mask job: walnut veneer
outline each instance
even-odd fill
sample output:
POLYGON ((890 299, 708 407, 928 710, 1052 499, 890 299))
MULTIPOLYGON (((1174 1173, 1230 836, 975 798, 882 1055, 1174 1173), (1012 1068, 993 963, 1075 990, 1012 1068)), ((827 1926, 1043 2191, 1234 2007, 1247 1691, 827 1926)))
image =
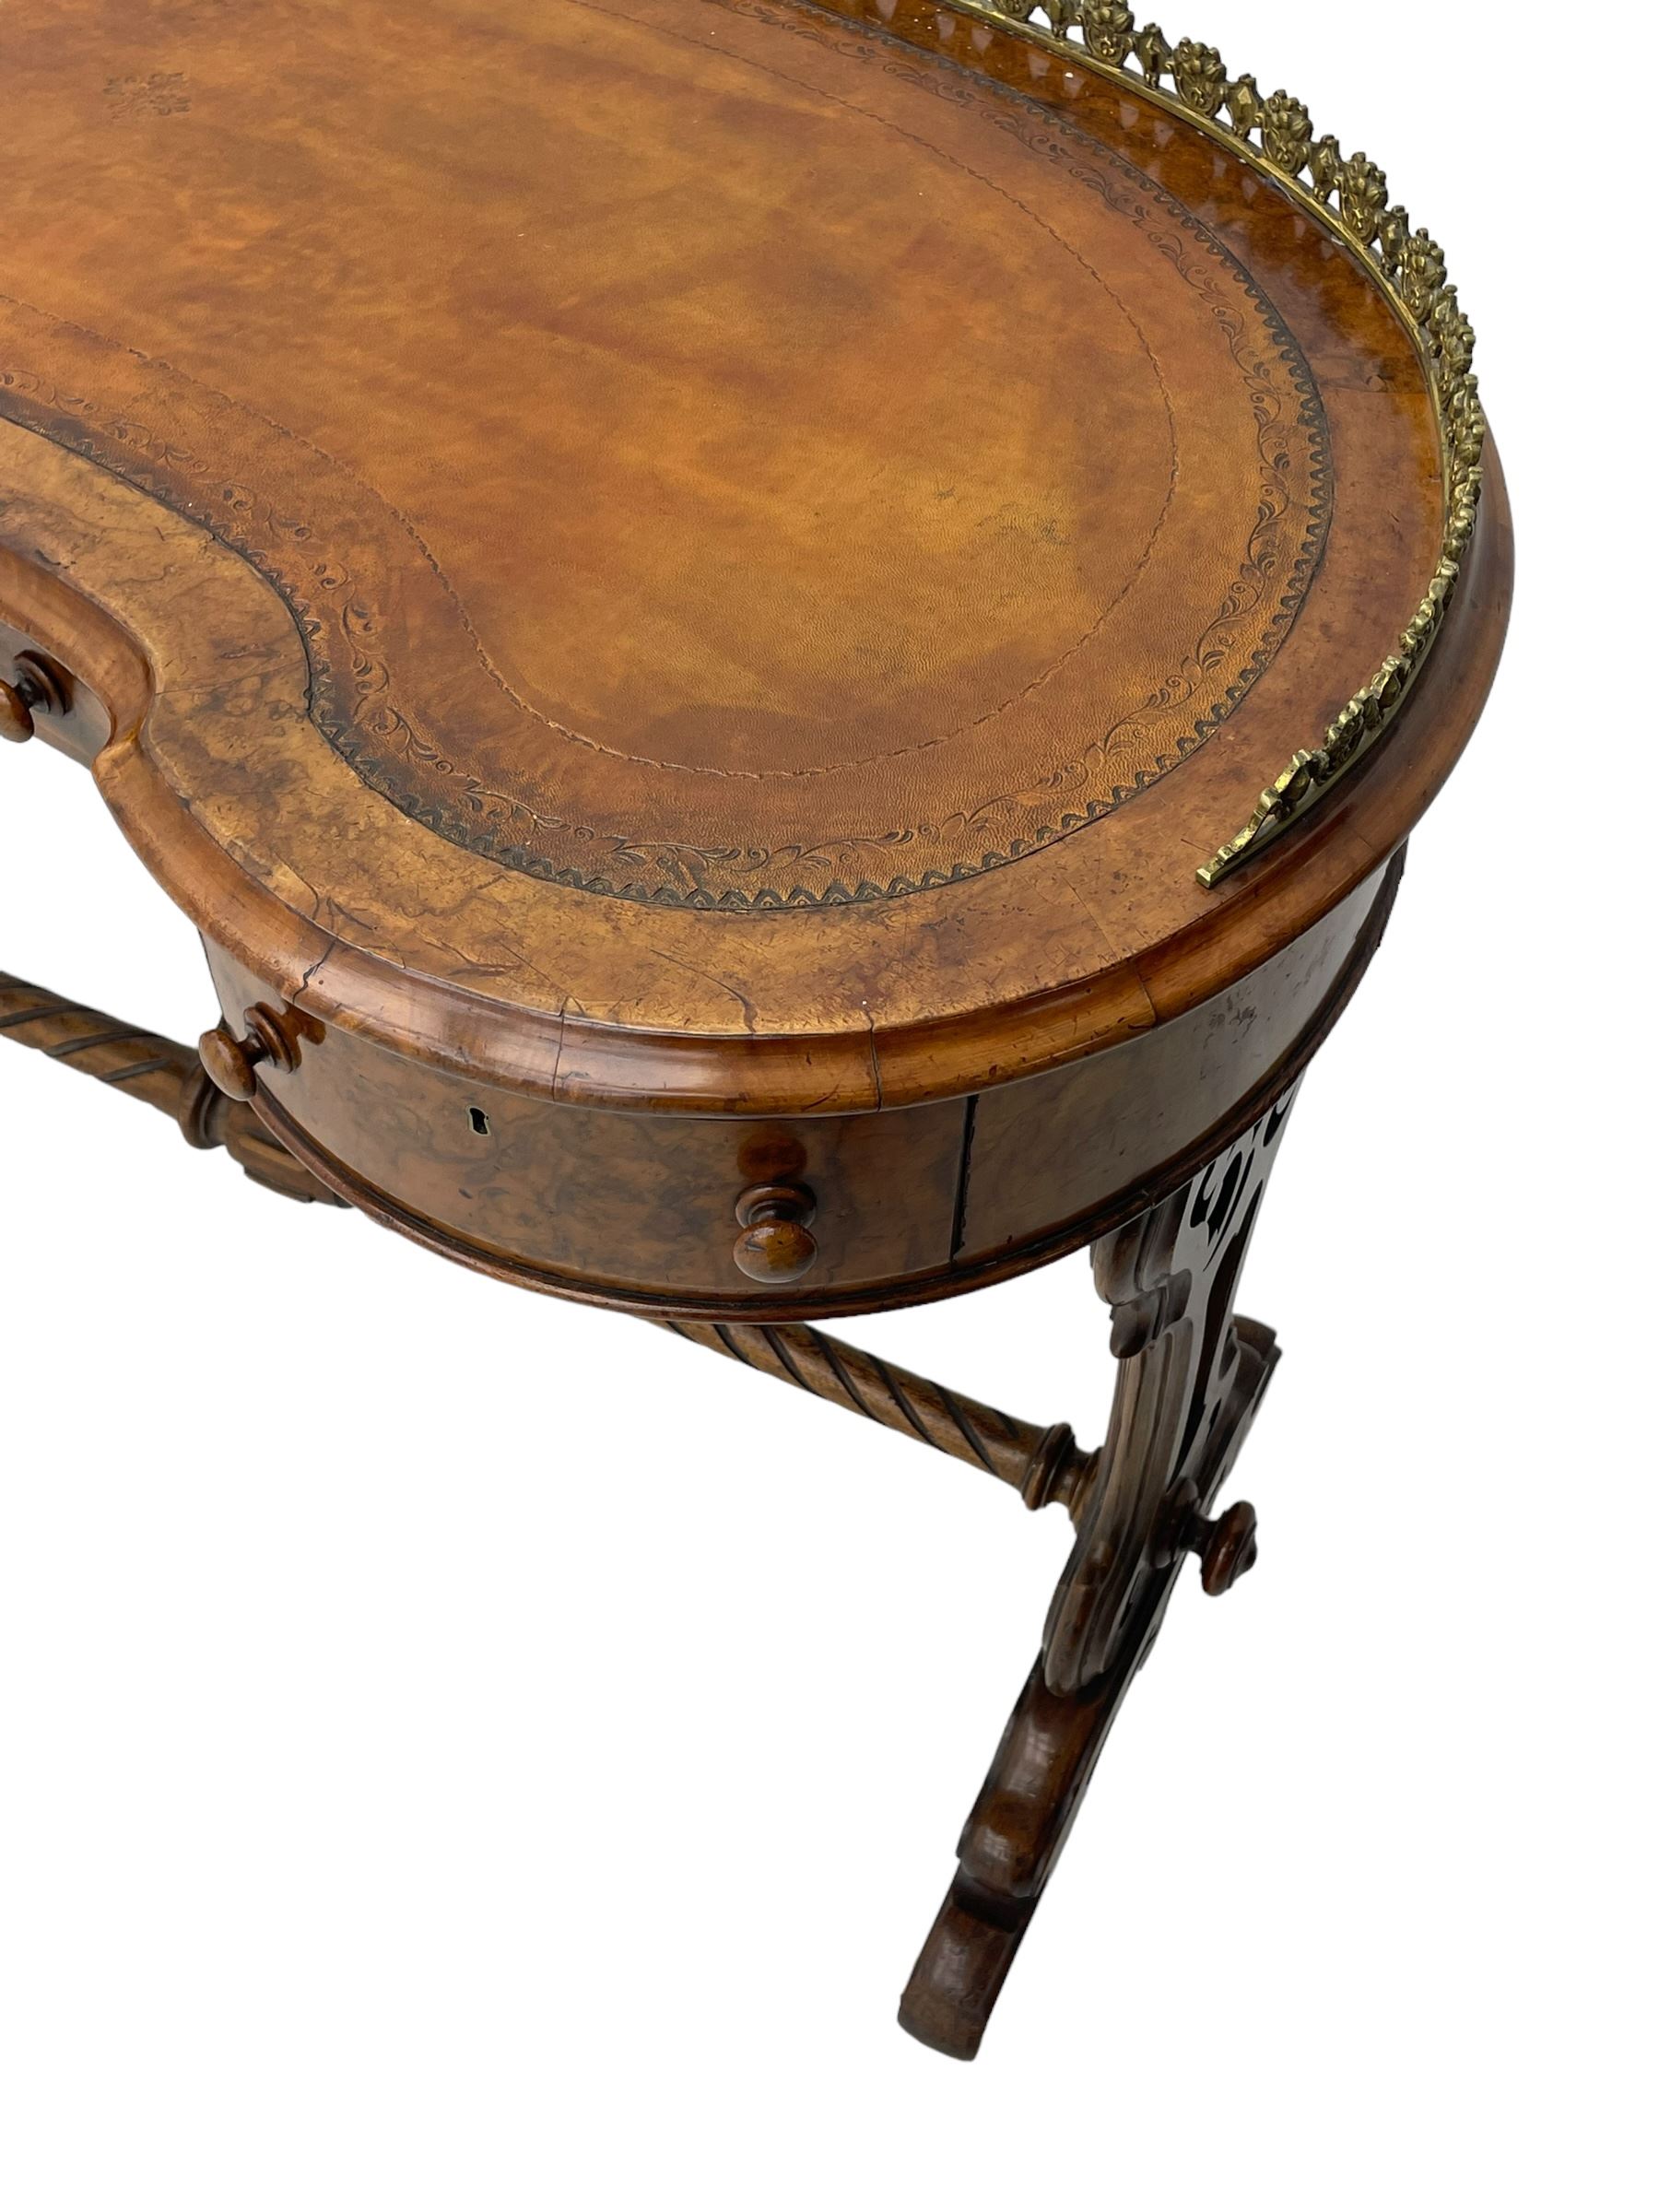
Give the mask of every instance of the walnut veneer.
POLYGON ((1253 1515, 1210 1512, 1278 1354, 1270 1331, 1233 1312, 1237 1273, 1292 1091, 1377 947, 1408 837, 1469 738, 1497 665, 1511 590, 1510 523, 1496 456, 1445 618, 1383 741, 1320 806, 1215 890, 1194 872, 1394 650, 1441 557, 1452 471, 1439 365, 1363 253, 1206 118, 1207 49, 1181 50, 1194 113, 1163 94, 1159 34, 1136 32, 1147 88, 1096 63, 1132 43, 1115 0, 1050 12, 1094 42, 1069 48, 944 0, 419 0, 399 10, 284 0, 256 9, 13 0, 5 36, 13 112, 51 115, 51 158, 8 164, 0 379, 0 731, 85 762, 132 844, 202 935, 221 1013, 198 1053, 0 977, 0 1031, 147 1100, 289 1196, 336 1196, 448 1256, 535 1288, 625 1307, 981 1465, 1076 1521, 1077 1550, 903 2016, 924 2040, 969 2056, 1185 1553, 1219 1592, 1255 1559, 1253 1515), (809 1323, 968 1289, 1091 1241, 1124 1372, 1112 1433, 1095 1453, 869 1359, 809 1323))

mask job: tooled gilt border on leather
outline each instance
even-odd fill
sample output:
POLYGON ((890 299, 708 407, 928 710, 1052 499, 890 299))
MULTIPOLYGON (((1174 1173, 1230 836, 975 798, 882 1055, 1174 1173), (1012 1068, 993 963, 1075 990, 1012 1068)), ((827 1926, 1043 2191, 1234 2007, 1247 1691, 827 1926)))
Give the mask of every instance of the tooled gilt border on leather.
MULTIPOLYGON (((397 781, 394 760, 378 755, 361 723, 366 705, 382 714, 390 704, 391 672, 382 668, 381 684, 363 682, 364 635, 345 640, 352 672, 344 681, 327 645, 335 610, 320 606, 251 532, 257 500, 247 498, 212 515, 212 534, 265 576, 288 605, 309 664, 312 720, 360 780, 408 817, 464 850, 530 876, 586 892, 641 903, 743 913, 862 903, 947 887, 1018 860, 1114 811, 1204 744, 1242 700, 1283 644, 1319 565, 1331 510, 1332 477, 1327 424, 1312 373, 1271 300, 1230 253, 1159 184, 1038 101, 1001 85, 997 124, 1033 149, 1062 161, 1075 147, 1123 171, 1157 208, 1230 269, 1262 317, 1298 401, 1297 425, 1309 438, 1311 501, 1305 531, 1261 643, 1231 684, 1155 767, 1003 846, 946 868, 825 886, 712 890, 697 882, 699 853, 672 847, 683 882, 641 883, 565 866, 503 836, 495 825, 437 805, 397 781)), ((889 67, 914 49, 877 27, 823 13, 800 0, 785 14, 759 0, 715 0, 713 4, 889 67)), ((74 436, 41 422, 29 425, 173 506, 168 470, 147 468, 139 455, 165 445, 127 416, 105 436, 92 423, 74 436)), ((959 100, 987 84, 976 70, 932 53, 914 80, 945 100, 959 100)), ((0 389, 82 413, 86 405, 42 390, 30 376, 3 373, 0 389)), ((1228 597, 1187 659, 1200 668, 1204 635, 1238 611, 1234 594, 1250 584, 1254 564, 1247 559, 1228 597)), ((1078 180, 1110 199, 1112 181, 1091 167, 1078 180)), ((1258 429, 1265 470, 1272 423, 1258 429)), ((187 511, 202 521, 205 508, 192 500, 187 511)), ((164 460, 175 466, 185 457, 169 450, 164 460)))

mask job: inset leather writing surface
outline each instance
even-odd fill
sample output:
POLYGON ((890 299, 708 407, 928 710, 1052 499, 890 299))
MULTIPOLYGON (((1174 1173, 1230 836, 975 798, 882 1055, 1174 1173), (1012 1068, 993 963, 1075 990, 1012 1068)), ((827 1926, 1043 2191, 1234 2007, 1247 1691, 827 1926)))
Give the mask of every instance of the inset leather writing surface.
POLYGON ((313 633, 325 727, 367 781, 454 841, 594 890, 771 903, 944 881, 1082 825, 1180 759, 1219 725, 1276 653, 1311 582, 1331 513, 1329 437, 1309 368, 1268 298, 1206 228, 1120 154, 987 85, 964 113, 957 72, 915 78, 841 50, 810 14, 781 18, 743 0, 567 1, 520 14, 511 40, 460 20, 450 49, 386 40, 371 11, 340 14, 249 56, 194 35, 164 96, 110 95, 107 53, 56 56, 58 130, 78 154, 53 229, 59 309, 159 362, 150 405, 179 422, 229 401, 192 454, 287 502, 310 525, 289 586, 321 604, 312 550, 356 572, 356 592, 313 633), (167 238, 166 254, 107 258, 107 215, 118 195, 135 235, 167 238), (354 677, 360 654, 375 659, 368 712, 354 677))
MULTIPOLYGON (((1147 104, 946 8, 713 0, 410 8, 398 17, 320 6, 52 10, 25 0, 7 18, 16 96, 52 100, 56 171, 9 174, 11 301, 0 303, 0 410, 57 459, 6 463, 29 508, 0 529, 131 627, 165 680, 144 728, 100 773, 135 842, 198 920, 237 906, 236 947, 325 1018, 595 1095, 765 1100, 772 1042, 811 1055, 794 1100, 876 1104, 992 1082, 1158 1019, 1139 963, 1238 910, 1198 890, 1191 870, 1386 652, 1418 595, 1440 526, 1433 418, 1411 342, 1365 277, 1272 188, 1147 104), (265 602, 243 639, 228 563, 265 602), (661 1038, 688 1048, 686 1090, 665 1076, 661 1038)), ((1369 838, 1304 840, 1306 897, 1272 927, 1294 935, 1361 878, 1410 823, 1382 809, 1369 838)))

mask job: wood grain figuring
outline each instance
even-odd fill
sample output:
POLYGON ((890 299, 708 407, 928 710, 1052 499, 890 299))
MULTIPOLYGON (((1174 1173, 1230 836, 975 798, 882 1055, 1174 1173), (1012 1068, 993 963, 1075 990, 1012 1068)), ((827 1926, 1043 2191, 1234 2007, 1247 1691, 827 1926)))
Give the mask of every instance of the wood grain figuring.
MULTIPOLYGON (((1330 439, 1310 368, 1266 295, 1196 218, 1121 155, 981 79, 977 114, 957 112, 955 70, 918 80, 882 70, 883 47, 744 0, 614 5, 520 10, 512 41, 453 24, 459 56, 383 39, 371 15, 319 18, 310 37, 182 72, 177 103, 111 119, 108 82, 54 34, 53 86, 75 179, 52 218, 62 319, 118 329, 150 359, 155 408, 175 417, 232 394, 246 415, 244 483, 292 479, 316 530, 381 534, 378 557, 328 540, 360 594, 329 621, 313 568, 258 547, 322 621, 311 642, 324 726, 362 778, 451 841, 568 883, 630 898, 783 904, 947 880, 1089 820, 1211 735, 1275 656, 1312 580, 1331 516, 1330 439), (487 389, 500 420, 535 433, 516 465, 444 467, 385 342, 389 305, 418 324, 428 376, 487 389), (166 269, 86 267, 98 212, 118 190, 136 195, 127 219, 175 234, 166 269), (385 177, 441 66, 418 179, 366 200, 354 187, 365 161, 385 177), (477 253, 476 145, 488 139, 492 254, 477 253), (215 211, 231 203, 263 251, 226 257, 215 211), (999 395, 986 414, 941 402, 977 384, 999 395), (355 663, 367 649, 380 664, 368 715, 355 663)), ((113 23, 97 41, 97 72, 121 57, 113 23)))
POLYGON ((324 1182, 387 1224, 458 1261, 534 1288, 652 1311, 795 1319, 944 1296, 1042 1264, 1138 1211, 1187 1173, 1191 1156, 1224 1142, 1265 1082, 1288 1083, 1342 1011, 1375 950, 1399 880, 1397 862, 1249 982, 1115 1053, 967 1100, 879 1114, 719 1119, 576 1109, 452 1075, 311 1021, 294 1047, 224 1072, 229 1037, 250 1030, 284 1043, 280 1010, 260 1007, 261 980, 212 944, 207 952, 227 1018, 212 1063, 238 1097, 249 1079, 266 1125, 324 1182), (791 1193, 782 1214, 806 1224, 782 1273, 746 1265, 734 1241, 743 1203, 767 1185, 791 1193))
POLYGON ((1432 414, 1411 346, 1373 288, 1277 193, 1169 117, 944 9, 831 10, 763 0, 417 9, 422 35, 382 38, 376 15, 291 2, 236 21, 24 4, 7 17, 18 97, 52 99, 55 174, 11 174, 12 301, 0 301, 0 538, 25 564, 0 574, 0 608, 37 629, 28 582, 53 569, 130 633, 157 695, 99 754, 98 778, 133 841, 186 911, 291 1005, 461 1071, 588 1103, 796 1114, 924 1103, 1112 1046, 1231 982, 1323 917, 1399 842, 1467 735, 1500 631, 1507 550, 1498 495, 1487 582, 1438 655, 1469 672, 1453 712, 1406 713, 1377 768, 1240 886, 1204 895, 1191 869, 1384 652, 1416 599, 1439 525, 1432 414), (801 911, 719 911, 738 880, 812 900, 801 911), (572 838, 612 892, 559 880, 547 841, 572 838), (110 88, 177 77, 159 107, 110 88), (419 162, 395 158, 412 114, 423 117, 419 162), (616 836, 644 872, 626 897, 616 836))
MULTIPOLYGON (((587 1283, 611 1295, 767 1305, 778 1290, 746 1276, 734 1262, 737 1199, 757 1183, 801 1183, 813 1193, 815 1258, 806 1283, 816 1299, 940 1272, 948 1265, 967 1111, 959 1100, 899 1113, 799 1120, 759 1117, 728 1120, 599 1112, 557 1105, 426 1067, 341 1031, 303 1046, 292 1071, 261 1065, 262 1103, 274 1104, 340 1168, 456 1240, 455 1256, 552 1270, 571 1291, 587 1283)), ((210 946, 209 960, 232 1027, 264 989, 259 979, 210 946)))
POLYGON ((1273 1331, 1233 1312, 1237 1283, 1291 1101, 1288 1093, 1189 1180, 1093 1250, 1097 1289, 1112 1307, 1112 1347, 1120 1363, 1106 1442, 1087 1481, 1070 1487, 1067 1501, 1078 1535, 1049 1612, 1041 1653, 1010 1719, 959 1842, 958 1871, 900 2000, 900 2021, 922 2041, 959 2060, 975 2057, 990 2016, 1070 1831, 1116 1713, 1158 1636, 1185 1555, 1197 1551, 1210 1593, 1222 1594, 1254 1558, 1254 1509, 1243 1505, 1209 1525, 1206 1512, 1230 1473, 1279 1359, 1273 1331))
POLYGON ((1281 1062, 1312 1016, 1336 986, 1371 917, 1385 895, 1375 878, 1353 893, 1324 923, 1257 970, 1247 981, 1185 1015, 1069 1069, 983 1093, 976 1103, 958 1258, 969 1263, 1029 1241, 1036 1228, 1048 1229, 1100 1205, 1102 1195, 1142 1182, 1226 1121, 1230 1110, 1281 1062))
MULTIPOLYGON (((1309 367, 1265 295, 1198 220, 1125 160, 1010 94, 982 93, 999 136, 941 101, 954 77, 912 82, 802 10, 566 4, 524 17, 520 41, 471 40, 424 136, 425 194, 358 203, 343 283, 313 284, 363 159, 390 170, 431 60, 338 23, 273 55, 275 75, 189 76, 189 103, 104 134, 83 193, 132 184, 158 220, 188 176, 194 214, 179 244, 224 272, 209 301, 184 274, 101 288, 96 313, 288 430, 303 419, 307 442, 267 465, 318 478, 314 498, 360 532, 366 477, 383 500, 384 569, 422 559, 437 636, 411 635, 365 717, 338 647, 361 649, 378 607, 313 641, 330 735, 364 779, 453 841, 586 888, 630 898, 785 904, 948 880, 1104 812, 1213 733, 1283 643, 1322 553, 1332 506, 1328 430, 1309 367), (471 376, 536 433, 531 466, 435 468, 383 345, 388 295, 419 318, 430 373, 453 385, 471 376), (477 256, 470 206, 450 196, 488 133, 495 254, 477 256), (225 264, 209 210, 234 194, 267 251, 225 264), (940 401, 977 383, 999 395, 989 417, 940 401), (545 201, 549 139, 559 147, 557 223, 545 201)), ((108 93, 60 61, 73 122, 104 123, 108 93)), ((70 267, 59 280, 71 312, 94 312, 70 267)))
MULTIPOLYGON (((1052 1605, 1042 1649, 959 1845, 959 1870, 906 1988, 900 2019, 918 2038, 953 2057, 971 2058, 1067 1835, 1120 1703, 1157 1636, 1184 1554, 1199 1556, 1206 1592, 1224 1594, 1256 1562, 1256 1514, 1241 1501, 1216 1519, 1206 1511, 1231 1466, 1278 1358, 1272 1332, 1232 1314, 1237 1279, 1288 1108, 1287 1092, 1230 1145, 1094 1250, 1097 1287, 1112 1306, 1112 1349, 1122 1362, 1108 1435, 1100 1452, 1082 1452, 1065 1423, 1039 1430, 808 1328, 665 1323, 677 1334, 945 1452, 1016 1488, 1030 1509, 1062 1504, 1077 1524, 1077 1541, 1052 1605)), ((216 1093, 186 1049, 10 978, 0 978, 0 1038, 15 1037, 172 1112, 193 1145, 228 1143, 252 1173, 291 1197, 318 1194, 301 1168, 288 1160, 272 1173, 263 1132, 244 1152, 246 1108, 216 1093)))
MULTIPOLYGON (((1412 832, 1468 742, 1497 668, 1513 584, 1511 515, 1492 444, 1471 539, 1465 330, 1450 290, 1385 295, 1365 250, 1382 179, 1359 156, 1341 166, 1342 232, 1236 143, 1259 96, 1206 49, 1136 33, 1143 68, 1183 86, 1184 111, 940 0, 9 0, 6 90, 41 145, 0 173, 0 736, 85 764, 132 846, 202 935, 220 1012, 195 1051, 2 975, 0 1034, 148 1105, 286 1196, 343 1200, 429 1250, 518 1286, 620 1308, 987 1473, 1075 1529, 1032 1668, 963 1833, 952 1885, 904 1994, 903 2025, 939 2051, 971 2057, 1187 1556, 1219 1594, 1256 1563, 1254 1508, 1216 1503, 1279 1357, 1273 1331, 1235 1312, 1237 1280, 1293 1091, 1377 951, 1412 832), (808 1324, 950 1296, 1088 1244, 1120 1369, 1109 1430, 1096 1449, 861 1352, 808 1324), (1214 893, 1194 874, 1396 648, 1441 556, 1452 493, 1457 588, 1375 749, 1214 893), (1452 443, 1450 481, 1415 319, 1430 323, 1452 443), (1233 139, 1198 118, 1206 86, 1228 102, 1233 139)), ((1389 268, 1439 268, 1395 207, 1379 250, 1389 268)), ((1124 10, 1049 11, 1110 38, 1124 10)), ((1467 951, 1446 946, 1442 988, 1464 990, 1467 951)), ((1321 195, 1339 157, 1327 137, 1310 157, 1321 195)), ((40 829, 73 858, 71 816, 40 829)))

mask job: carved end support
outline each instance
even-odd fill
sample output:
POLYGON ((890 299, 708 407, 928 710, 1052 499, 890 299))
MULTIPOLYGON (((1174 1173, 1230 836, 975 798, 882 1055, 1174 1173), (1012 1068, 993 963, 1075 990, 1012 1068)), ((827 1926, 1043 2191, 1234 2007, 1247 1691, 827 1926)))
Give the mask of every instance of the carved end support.
POLYGON ((1036 1900, 1003 1918, 1004 1907, 979 1894, 959 1876, 944 1904, 901 1998, 898 2017, 900 2026, 919 2041, 946 2056, 968 2062, 976 2057, 989 2019, 1018 1952, 1036 1900))
POLYGON ((1064 1496, 1078 1534, 1051 1612, 1042 1647, 959 1843, 957 1874, 903 1994, 900 2023, 933 2050, 971 2060, 1130 1684, 1153 1646, 1185 1554, 1199 1556, 1206 1590, 1219 1594, 1255 1561, 1255 1512, 1241 1503, 1212 1521, 1206 1513, 1230 1472, 1278 1359, 1273 1331, 1233 1312, 1233 1294, 1289 1100, 1288 1094, 1189 1182, 1094 1249, 1097 1286, 1112 1309, 1112 1349, 1121 1364, 1109 1433, 1101 1452, 1086 1460, 1064 1430, 1035 1439, 1021 1485, 1029 1504, 1064 1496))
POLYGON ((1142 1638, 1124 1641, 1107 1674, 1083 1696, 1058 1696, 1045 1685, 1040 1662, 1027 1681, 959 1846, 959 1870, 907 1983, 898 2017, 907 2031, 943 2054, 969 2061, 977 2053, 987 2022, 1064 1842, 1161 1606, 1161 1589, 1145 1599, 1142 1638))

